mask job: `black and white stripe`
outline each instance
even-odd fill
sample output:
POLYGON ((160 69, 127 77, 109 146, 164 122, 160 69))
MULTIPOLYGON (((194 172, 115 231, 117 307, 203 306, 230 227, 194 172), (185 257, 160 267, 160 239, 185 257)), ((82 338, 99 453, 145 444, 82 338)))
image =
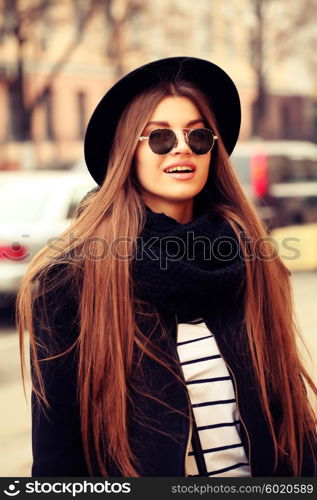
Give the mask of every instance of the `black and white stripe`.
MULTIPOLYGON (((201 448, 205 463, 208 476, 250 476, 250 469, 240 437, 240 421, 232 381, 226 365, 220 353, 214 337, 201 318, 192 323, 178 323, 177 350, 187 386, 198 433, 201 448)), ((197 464, 191 445, 187 462, 190 476, 199 476, 197 464)))

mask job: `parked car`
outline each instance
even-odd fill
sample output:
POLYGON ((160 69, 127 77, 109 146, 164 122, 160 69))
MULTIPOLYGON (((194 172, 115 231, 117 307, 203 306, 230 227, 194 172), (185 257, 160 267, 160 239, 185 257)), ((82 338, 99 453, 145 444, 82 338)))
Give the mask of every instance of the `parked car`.
POLYGON ((88 191, 97 185, 89 174, 69 171, 51 171, 7 172, 0 172, 0 306, 12 305, 23 277, 33 256, 43 247, 47 244, 48 240, 58 236, 70 225, 78 204, 88 191))
POLYGON ((235 171, 249 198, 254 202, 261 217, 270 229, 296 224, 317 222, 317 145, 311 142, 297 141, 256 141, 252 142, 238 143, 231 158, 235 171))

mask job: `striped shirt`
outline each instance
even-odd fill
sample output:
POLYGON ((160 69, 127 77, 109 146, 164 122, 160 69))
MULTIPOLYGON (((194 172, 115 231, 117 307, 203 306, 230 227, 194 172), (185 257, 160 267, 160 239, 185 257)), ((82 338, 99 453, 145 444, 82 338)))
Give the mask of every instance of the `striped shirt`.
MULTIPOLYGON (((240 437, 240 421, 232 381, 226 365, 220 353, 214 337, 201 318, 189 323, 178 323, 177 349, 188 391, 196 424, 201 448, 208 476, 223 476, 234 477, 251 476, 250 469, 240 437)), ((200 476, 191 442, 187 459, 187 471, 189 476, 200 476)))

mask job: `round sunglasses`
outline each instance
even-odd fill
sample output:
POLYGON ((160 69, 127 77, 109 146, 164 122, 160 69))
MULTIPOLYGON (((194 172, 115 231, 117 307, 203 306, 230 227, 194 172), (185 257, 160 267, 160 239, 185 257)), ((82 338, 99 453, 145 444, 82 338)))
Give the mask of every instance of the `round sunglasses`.
MULTIPOLYGON (((181 129, 184 134, 185 140, 192 152, 198 155, 203 155, 209 153, 212 149, 218 137, 213 134, 212 130, 204 128, 198 128, 196 129, 181 129)), ((176 133, 172 129, 164 128, 152 130, 149 136, 140 136, 139 141, 149 140, 149 146, 154 153, 160 155, 165 155, 172 151, 177 146, 178 142, 176 133)))

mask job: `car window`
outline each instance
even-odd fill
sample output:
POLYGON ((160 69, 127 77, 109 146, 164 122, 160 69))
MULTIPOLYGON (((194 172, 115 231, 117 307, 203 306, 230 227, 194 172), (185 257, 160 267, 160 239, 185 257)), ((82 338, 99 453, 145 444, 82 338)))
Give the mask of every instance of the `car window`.
POLYGON ((273 183, 289 183, 298 182, 317 181, 317 159, 315 160, 298 158, 293 158, 289 156, 275 155, 277 156, 269 156, 268 159, 270 182, 273 183))
MULTIPOLYGON (((304 158, 300 158, 283 155, 266 155, 266 159, 268 168, 269 180, 270 184, 302 182, 317 181, 317 160, 304 158)), ((234 170, 238 178, 243 185, 251 183, 251 173, 250 169, 251 159, 251 155, 241 155, 243 154, 231 157, 234 170)))
POLYGON ((20 183, 15 180, 11 181, 2 180, 0 187, 0 221, 5 222, 35 222, 40 220, 44 208, 48 202, 50 194, 49 191, 36 189, 34 192, 30 191, 31 186, 27 187, 25 183, 20 183))

